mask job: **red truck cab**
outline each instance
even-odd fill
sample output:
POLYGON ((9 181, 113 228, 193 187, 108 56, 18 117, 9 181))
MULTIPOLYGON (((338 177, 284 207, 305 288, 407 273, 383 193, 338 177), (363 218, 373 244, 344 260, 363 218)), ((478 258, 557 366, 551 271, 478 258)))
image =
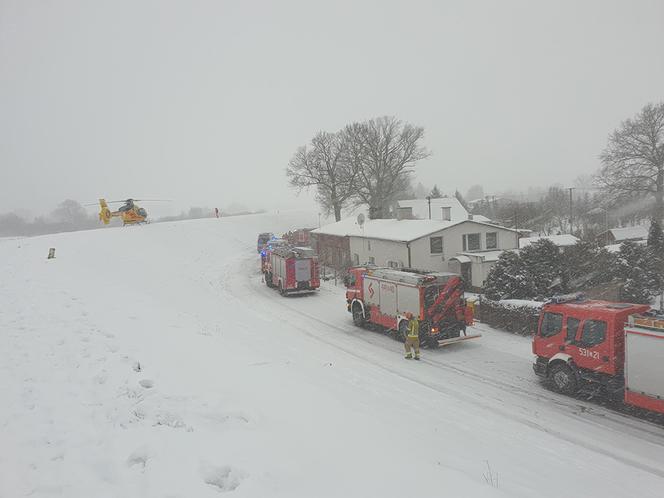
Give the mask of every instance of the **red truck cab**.
POLYGON ((536 357, 534 369, 537 374, 548 379, 556 390, 569 394, 575 393, 582 387, 606 388, 610 392, 621 392, 624 387, 625 347, 625 332, 624 325, 630 315, 647 312, 651 307, 643 305, 592 300, 585 300, 579 297, 555 300, 544 305, 539 318, 538 327, 532 343, 532 349, 536 357))
POLYGON ((346 298, 348 306, 348 311, 351 312, 351 303, 356 299, 361 298, 362 294, 362 275, 368 270, 364 267, 353 267, 349 269, 348 273, 344 279, 344 283, 346 287, 346 298))

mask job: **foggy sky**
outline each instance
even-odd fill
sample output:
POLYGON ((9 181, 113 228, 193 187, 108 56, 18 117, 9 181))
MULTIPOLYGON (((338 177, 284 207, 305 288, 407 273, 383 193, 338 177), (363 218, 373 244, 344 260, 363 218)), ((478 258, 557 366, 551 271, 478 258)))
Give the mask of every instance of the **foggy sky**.
POLYGON ((287 186, 284 169, 293 152, 320 130, 335 131, 351 121, 391 114, 426 128, 425 142, 434 154, 417 168, 417 179, 450 192, 481 182, 486 193, 557 182, 568 186, 577 175, 593 173, 609 133, 648 102, 664 100, 664 1, 583 2, 303 1, 60 1, 0 0, 0 212, 26 207, 39 215, 67 197, 89 203, 98 198, 152 197, 175 199, 172 209, 194 205, 223 206, 235 201, 266 209, 311 204, 311 195, 298 198, 287 186))

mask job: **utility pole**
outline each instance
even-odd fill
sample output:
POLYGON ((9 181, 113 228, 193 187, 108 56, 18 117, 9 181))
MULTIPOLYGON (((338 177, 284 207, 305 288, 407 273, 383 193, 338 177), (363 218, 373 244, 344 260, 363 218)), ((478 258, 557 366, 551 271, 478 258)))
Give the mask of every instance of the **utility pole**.
POLYGON ((519 242, 520 236, 519 238, 518 223, 518 214, 517 216, 518 211, 516 207, 515 206, 514 213, 514 218, 516 238, 516 249, 519 249, 519 242))
POLYGON ((573 193, 574 187, 570 187, 569 189, 568 187, 569 193, 569 207, 570 227, 570 234, 574 233, 573 232, 572 224, 573 222, 573 193))
POLYGON ((431 218, 431 197, 430 195, 426 197, 426 198, 428 202, 428 207, 429 221, 431 218))

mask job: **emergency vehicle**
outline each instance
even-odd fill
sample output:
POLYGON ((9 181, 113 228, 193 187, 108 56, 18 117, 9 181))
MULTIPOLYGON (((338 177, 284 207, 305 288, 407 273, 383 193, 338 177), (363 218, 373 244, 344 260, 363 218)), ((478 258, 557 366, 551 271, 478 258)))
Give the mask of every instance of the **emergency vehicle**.
POLYGON ((587 300, 580 296, 553 299, 543 306, 532 345, 533 352, 536 356, 534 370, 540 376, 548 380, 555 390, 567 394, 573 394, 580 391, 604 392, 622 397, 626 403, 653 411, 664 413, 664 315, 658 315, 646 305, 587 300))
POLYGON ((345 281, 347 289, 346 296, 348 310, 352 315, 355 326, 374 324, 394 333, 397 338, 405 339, 410 315, 420 321, 420 341, 425 345, 435 347, 480 337, 482 334, 466 334, 466 326, 473 323, 472 308, 465 303, 463 281, 457 274, 449 273, 421 272, 409 269, 405 270, 385 268, 355 267, 350 269, 345 281))
POLYGON ((269 232, 264 232, 266 233, 261 233, 258 235, 257 242, 257 253, 261 253, 271 240, 275 239, 275 237, 273 233, 269 232))
POLYGON ((281 246, 270 249, 268 262, 264 267, 265 284, 269 287, 278 289, 281 295, 313 292, 320 287, 318 260, 312 248, 281 246))
POLYGON ((271 252, 275 249, 288 246, 287 240, 282 239, 272 238, 263 245, 260 251, 261 261, 261 271, 264 275, 268 271, 270 267, 271 257, 271 252))

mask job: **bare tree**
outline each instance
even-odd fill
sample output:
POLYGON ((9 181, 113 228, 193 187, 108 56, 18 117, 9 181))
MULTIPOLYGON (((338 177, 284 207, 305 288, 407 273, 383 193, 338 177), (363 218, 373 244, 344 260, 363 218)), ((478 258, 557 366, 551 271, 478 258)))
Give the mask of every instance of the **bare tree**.
POLYGON ((469 201, 473 201, 486 198, 484 192, 482 185, 477 184, 471 186, 466 193, 465 198, 469 201))
POLYGON ((610 194, 621 199, 645 194, 654 196, 655 202, 653 213, 653 219, 664 221, 664 102, 656 105, 648 104, 632 119, 625 120, 610 136, 607 146, 600 156, 603 165, 596 181, 610 194))
POLYGON ((310 146, 303 146, 298 149, 287 167, 287 174, 290 185, 300 190, 312 187, 316 188, 316 198, 326 212, 334 212, 336 222, 341 219, 341 210, 348 202, 354 191, 354 184, 357 172, 356 168, 350 163, 345 160, 345 143, 340 134, 334 133, 320 132, 312 140, 310 146))
POLYGON ((68 199, 61 202, 52 213, 52 218, 57 222, 80 226, 85 225, 88 220, 88 214, 83 206, 75 200, 68 199))
POLYGON ((356 123, 346 126, 342 133, 347 161, 357 172, 354 195, 357 204, 369 204, 369 214, 371 218, 383 218, 387 216, 388 207, 400 190, 410 183, 410 175, 416 162, 431 155, 421 144, 425 129, 402 122, 394 117, 382 117, 360 123, 356 123))

